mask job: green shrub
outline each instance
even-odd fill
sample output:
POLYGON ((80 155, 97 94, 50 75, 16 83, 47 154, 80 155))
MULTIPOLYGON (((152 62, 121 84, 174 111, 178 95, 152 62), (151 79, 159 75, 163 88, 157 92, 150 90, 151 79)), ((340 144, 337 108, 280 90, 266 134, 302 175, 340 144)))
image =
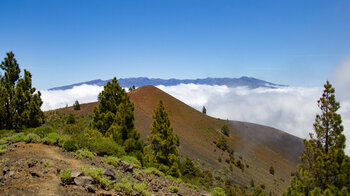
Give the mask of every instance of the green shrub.
POLYGON ((12 136, 11 136, 10 140, 11 140, 15 142, 17 142, 24 141, 24 140, 26 136, 26 134, 22 132, 18 133, 16 133, 12 136))
POLYGON ((175 186, 170 186, 169 189, 174 193, 178 193, 179 189, 179 187, 175 186))
POLYGON ((136 157, 132 156, 123 156, 122 155, 121 160, 129 163, 135 166, 135 167, 139 167, 139 168, 141 167, 141 163, 140 162, 136 157))
POLYGON ((42 139, 42 142, 49 145, 55 145, 59 143, 60 135, 58 133, 54 132, 50 133, 46 136, 46 137, 42 139))
POLYGON ((39 136, 41 137, 39 138, 43 138, 45 137, 50 133, 54 132, 53 128, 51 127, 45 127, 41 126, 43 127, 39 127, 34 130, 34 133, 39 136))
POLYGON ((144 170, 144 173, 153 174, 157 176, 164 176, 164 173, 155 168, 151 167, 147 168, 144 170))
POLYGON ((226 195, 224 189, 223 189, 219 187, 215 187, 213 191, 210 193, 214 196, 225 196, 226 195))
POLYGON ((75 141, 70 139, 68 140, 66 140, 63 145, 63 149, 67 151, 72 152, 76 151, 78 148, 78 147, 75 141))
POLYGON ((255 184, 253 179, 251 179, 250 184, 251 187, 255 187, 255 184))
POLYGON ((99 156, 108 155, 113 155, 120 156, 125 154, 125 153, 124 149, 110 138, 103 137, 96 140, 91 143, 91 150, 93 149, 99 156))
POLYGON ((77 124, 66 124, 64 127, 63 132, 64 130, 64 134, 72 135, 82 133, 84 129, 83 126, 81 126, 77 124))
POLYGON ((227 141, 223 135, 219 140, 220 141, 216 142, 216 146, 222 150, 225 151, 228 149, 227 142, 227 141))
POLYGON ((147 187, 146 183, 137 183, 133 184, 134 191, 135 190, 140 193, 142 193, 145 189, 146 191, 147 187))
POLYGON ((114 167, 118 167, 120 160, 118 157, 112 156, 104 156, 102 159, 103 161, 110 165, 114 167))
POLYGON ((75 116, 72 114, 70 114, 67 119, 67 122, 65 123, 70 124, 75 124, 76 123, 75 116))
POLYGON ((7 144, 8 142, 11 138, 9 137, 4 137, 0 139, 0 145, 7 144))
POLYGON ((63 184, 68 184, 72 181, 71 172, 69 169, 67 170, 65 170, 60 173, 60 178, 63 184))
POLYGON ((273 175, 274 175, 275 171, 274 167, 272 166, 270 166, 269 173, 273 175))
POLYGON ((58 141, 58 146, 63 147, 64 143, 68 140, 63 136, 60 136, 59 140, 58 141))
POLYGON ((104 174, 104 169, 102 168, 94 168, 88 165, 86 166, 81 167, 82 171, 83 171, 84 175, 89 175, 98 183, 104 188, 109 188, 110 186, 109 181, 105 176, 104 178, 103 172, 104 174))
POLYGON ((25 142, 28 143, 40 143, 41 141, 40 135, 39 137, 37 134, 33 133, 29 133, 24 139, 25 142))
POLYGON ((229 136, 230 129, 229 128, 227 124, 226 124, 222 126, 221 130, 224 135, 229 136))
POLYGON ((0 155, 1 155, 8 151, 9 150, 4 148, 8 145, 5 144, 4 145, 0 145, 0 155))
POLYGON ((76 155, 75 158, 80 159, 83 157, 89 158, 93 158, 94 157, 93 153, 89 151, 90 150, 83 148, 85 149, 80 149, 76 151, 76 155))
POLYGON ((132 192, 133 189, 131 183, 129 182, 126 182, 122 183, 116 183, 113 185, 113 189, 117 190, 118 191, 122 192, 128 195, 132 192))

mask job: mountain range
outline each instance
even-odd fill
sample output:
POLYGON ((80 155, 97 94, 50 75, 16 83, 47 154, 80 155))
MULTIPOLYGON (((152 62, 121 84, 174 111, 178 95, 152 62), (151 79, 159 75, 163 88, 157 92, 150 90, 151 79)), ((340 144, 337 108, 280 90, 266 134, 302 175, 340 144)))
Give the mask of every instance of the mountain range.
MULTIPOLYGON (((138 87, 146 85, 151 85, 156 86, 160 85, 169 86, 173 86, 181 84, 189 84, 214 85, 225 85, 229 87, 246 86, 249 88, 257 88, 261 87, 274 88, 280 87, 286 85, 276 84, 251 77, 244 76, 239 78, 209 78, 211 77, 200 79, 168 79, 150 78, 144 77, 126 78, 122 78, 118 79, 119 84, 124 88, 128 88, 133 86, 138 87)), ((104 86, 109 80, 104 80, 98 79, 74 84, 57 87, 51 88, 47 90, 65 90, 73 88, 74 86, 78 86, 86 84, 87 85, 91 85, 104 86)))

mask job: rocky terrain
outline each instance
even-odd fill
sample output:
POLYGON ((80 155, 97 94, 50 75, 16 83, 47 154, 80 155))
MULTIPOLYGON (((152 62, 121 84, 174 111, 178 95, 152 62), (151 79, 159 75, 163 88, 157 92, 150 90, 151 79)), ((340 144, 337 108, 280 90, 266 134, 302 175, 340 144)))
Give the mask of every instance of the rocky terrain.
POLYGON ((114 167, 102 161, 101 157, 86 158, 76 159, 74 154, 66 151, 56 146, 51 146, 39 143, 26 143, 22 142, 16 143, 9 142, 6 147, 9 151, 0 156, 0 193, 3 195, 171 195, 175 194, 180 195, 207 195, 207 193, 193 188, 181 182, 176 182, 171 178, 145 171, 127 162, 121 161, 114 167), (103 173, 103 177, 108 179, 109 185, 123 185, 128 184, 128 186, 123 186, 119 189, 109 187, 105 187, 94 178, 85 172, 83 168, 100 168, 103 173), (60 178, 60 172, 70 169, 70 179, 67 183, 63 183, 60 178))

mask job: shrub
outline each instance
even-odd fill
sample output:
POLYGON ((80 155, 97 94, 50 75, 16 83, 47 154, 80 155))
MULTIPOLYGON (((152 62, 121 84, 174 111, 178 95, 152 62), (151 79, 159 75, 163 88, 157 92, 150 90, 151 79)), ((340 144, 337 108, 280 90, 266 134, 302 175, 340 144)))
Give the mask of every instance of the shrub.
POLYGON ((131 184, 130 182, 127 182, 123 183, 116 183, 113 185, 113 189, 114 189, 121 192, 126 193, 128 196, 132 191, 133 189, 131 184))
POLYGON ((61 136, 58 141, 58 146, 63 147, 64 143, 68 140, 63 136, 61 136))
POLYGON ((78 101, 79 100, 76 100, 73 106, 74 108, 74 110, 80 110, 80 105, 78 101))
POLYGON ((141 163, 140 162, 136 157, 132 156, 123 156, 122 155, 121 160, 129 163, 135 166, 135 167, 139 167, 139 168, 141 167, 141 163))
POLYGON ((263 189, 265 189, 265 184, 260 184, 260 187, 263 189))
POLYGON ((71 152, 73 152, 77 150, 78 148, 78 147, 75 141, 70 139, 68 140, 66 140, 63 145, 64 146, 62 146, 64 150, 71 152))
POLYGON ((22 132, 20 133, 16 133, 9 139, 15 142, 17 142, 24 141, 26 134, 22 132))
POLYGON ((228 149, 227 142, 227 141, 224 137, 223 135, 216 144, 217 147, 224 151, 226 151, 228 149))
POLYGON ((4 137, 0 139, 0 145, 7 144, 8 142, 11 138, 9 137, 4 137))
POLYGON ((70 114, 67 119, 67 122, 65 123, 70 124, 75 124, 76 122, 75 116, 72 114, 70 114))
POLYGON ((44 162, 44 166, 47 167, 50 165, 50 161, 48 160, 44 162))
POLYGON ((83 127, 77 124, 67 124, 65 125, 63 130, 65 134, 66 134, 72 135, 82 133, 84 129, 83 127))
POLYGON ((0 145, 0 155, 5 154, 3 153, 7 152, 7 149, 5 149, 6 145, 5 143, 4 145, 0 145))
POLYGON ((229 132, 230 132, 229 128, 227 124, 226 124, 222 126, 221 131, 224 135, 229 136, 229 132))
POLYGON ((210 193, 214 196, 225 196, 226 195, 224 189, 223 189, 219 187, 215 187, 213 191, 210 193))
POLYGON ((222 159, 219 155, 218 160, 221 164, 222 160, 222 159))
POLYGON ((110 185, 109 186, 109 181, 105 176, 104 178, 103 172, 104 174, 104 169, 102 168, 94 168, 88 165, 81 168, 84 174, 85 175, 89 175, 98 183, 104 188, 108 188, 110 185))
POLYGON ((39 127, 35 129, 34 132, 36 135, 40 136, 40 138, 44 138, 45 137, 50 133, 54 132, 53 128, 51 127, 39 127))
POLYGON ((89 158, 93 158, 94 157, 93 153, 88 150, 89 149, 83 148, 85 149, 80 149, 76 151, 76 155, 75 158, 80 159, 83 157, 89 158))
POLYGON ((110 165, 114 167, 118 167, 120 160, 118 157, 112 156, 104 156, 102 159, 103 161, 110 165))
POLYGON ((63 184, 68 184, 72 181, 71 172, 69 169, 67 170, 65 170, 60 173, 60 178, 63 184))
POLYGON ((29 133, 24 139, 25 142, 28 143, 37 143, 41 142, 41 140, 40 136, 36 135, 38 134, 33 133, 29 133))
POLYGON ((102 137, 92 142, 91 146, 94 151, 99 155, 101 156, 106 155, 113 155, 120 156, 125 154, 125 153, 124 149, 110 138, 102 137))
POLYGON ((251 178, 250 185, 252 187, 256 186, 255 185, 253 178, 252 180, 251 178))
POLYGON ((134 191, 135 190, 140 193, 142 193, 145 189, 146 191, 147 187, 146 183, 137 183, 133 184, 134 191))
POLYGON ((59 141, 60 137, 58 133, 54 132, 53 133, 49 133, 46 137, 42 139, 42 142, 49 145, 55 145, 59 143, 59 141))
POLYGON ((273 175, 274 175, 275 171, 273 166, 270 166, 269 173, 273 175))
POLYGON ((155 168, 151 167, 147 168, 144 170, 144 173, 153 174, 157 176, 164 176, 164 173, 155 168))
POLYGON ((178 193, 179 189, 179 187, 175 186, 170 186, 169 189, 174 193, 178 193))
POLYGON ((93 152, 97 153, 97 155, 102 156, 107 155, 111 156, 112 155, 121 156, 125 154, 125 152, 123 148, 119 145, 111 138, 102 136, 102 134, 96 130, 85 130, 84 132, 79 134, 75 134, 72 138, 77 144, 80 148, 86 148, 93 152))

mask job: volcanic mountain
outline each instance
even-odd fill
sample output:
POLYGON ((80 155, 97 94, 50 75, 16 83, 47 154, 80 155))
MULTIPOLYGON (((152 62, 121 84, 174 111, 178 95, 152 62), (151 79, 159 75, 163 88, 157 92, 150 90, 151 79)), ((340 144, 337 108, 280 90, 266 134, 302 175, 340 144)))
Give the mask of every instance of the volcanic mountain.
MULTIPOLYGON (((135 122, 137 130, 141 133, 142 138, 146 141, 149 134, 154 109, 158 106, 160 100, 163 101, 170 120, 175 133, 180 138, 180 144, 179 149, 182 157, 189 157, 202 167, 212 171, 223 179, 230 179, 233 183, 248 186, 253 178, 255 185, 265 185, 267 190, 272 190, 276 193, 280 194, 287 188, 291 176, 291 172, 294 172, 299 162, 299 156, 302 152, 303 148, 303 143, 301 139, 279 130, 269 127, 246 122, 230 121, 211 117, 198 111, 175 98, 159 89, 153 86, 143 86, 129 93, 129 94, 135 105, 135 122), (229 158, 229 153, 218 148, 216 144, 223 136, 227 142, 228 147, 234 151, 234 156, 235 160, 240 162, 244 165, 244 169, 234 166, 230 168, 228 163, 226 162, 229 158), (221 128, 226 124, 230 129, 228 136, 222 133, 221 128), (274 175, 269 170, 271 165, 274 169, 274 175)), ((72 113, 77 115, 92 114, 93 107, 99 103, 95 103, 81 104, 81 110, 76 111, 70 107, 57 110, 68 114, 72 113)))

